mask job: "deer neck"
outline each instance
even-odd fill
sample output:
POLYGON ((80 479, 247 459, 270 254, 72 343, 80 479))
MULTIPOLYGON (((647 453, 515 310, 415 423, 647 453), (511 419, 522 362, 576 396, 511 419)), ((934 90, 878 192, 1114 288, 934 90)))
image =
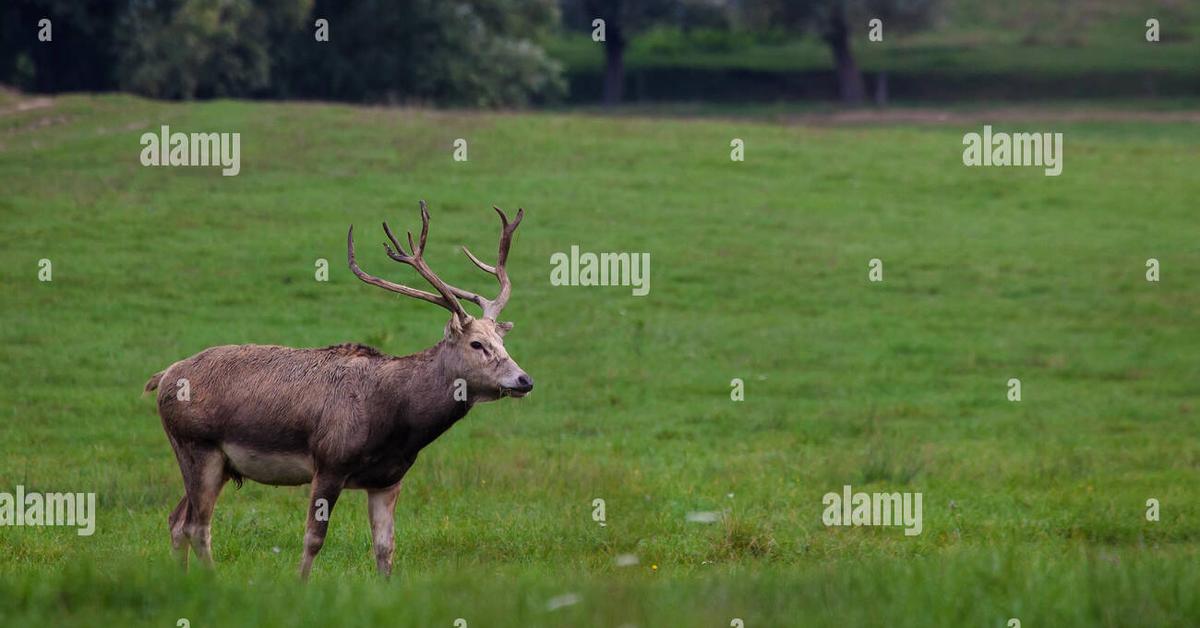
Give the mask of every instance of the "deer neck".
POLYGON ((450 367, 449 350, 440 343, 424 351, 395 359, 391 364, 385 387, 393 398, 396 420, 410 428, 438 435, 468 413, 474 401, 468 396, 464 401, 461 395, 455 396, 455 381, 458 377, 450 367))

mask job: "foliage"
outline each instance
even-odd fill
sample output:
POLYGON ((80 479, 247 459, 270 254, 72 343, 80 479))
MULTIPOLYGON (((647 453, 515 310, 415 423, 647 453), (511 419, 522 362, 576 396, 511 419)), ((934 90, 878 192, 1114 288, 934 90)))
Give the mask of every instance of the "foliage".
POLYGON ((658 26, 669 26, 686 30, 697 29, 727 29, 736 17, 736 12, 726 3, 707 0, 561 0, 563 23, 567 28, 589 32, 593 29, 592 20, 596 18, 604 19, 611 25, 615 23, 628 36, 658 26))
POLYGON ((329 39, 337 54, 329 54, 309 37, 296 39, 292 48, 299 63, 289 75, 296 78, 291 89, 301 95, 371 101, 430 101, 483 107, 510 106, 558 96, 564 90, 558 62, 550 59, 531 37, 539 37, 558 19, 554 2, 542 0, 449 2, 434 0, 379 1, 349 2, 318 2, 317 14, 327 17, 336 29, 329 39), (515 11, 504 10, 511 4, 515 11))
POLYGON ((351 3, 319 0, 313 15, 327 18, 332 26, 329 44, 316 43, 310 34, 294 37, 290 43, 291 61, 287 74, 291 80, 283 88, 286 94, 335 99, 399 102, 420 101, 489 107, 520 105, 557 98, 564 91, 560 65, 548 57, 536 42, 557 20, 557 7, 551 0, 483 0, 444 2, 439 0, 406 0, 400 3, 378 0, 351 3))
POLYGON ((556 99, 564 91, 560 65, 546 55, 538 43, 559 20, 554 0, 423 0, 343 2, 335 0, 137 0, 123 4, 99 3, 76 6, 56 0, 25 0, 0 11, 4 19, 3 32, 14 34, 14 40, 0 48, 0 76, 36 89, 120 89, 148 96, 173 99, 274 96, 373 101, 397 101, 493 107, 514 106, 556 99), (53 16, 56 32, 54 43, 37 43, 32 25, 43 14, 53 16), (328 19, 329 41, 316 41, 316 19, 328 19), (77 69, 89 66, 97 71, 83 78, 77 69))
POLYGON ((310 8, 311 0, 259 0, 255 2, 196 0, 152 0, 147 2, 132 2, 117 27, 118 85, 125 90, 154 97, 182 99, 255 95, 266 90, 271 84, 271 51, 276 43, 267 34, 297 27, 310 8))
POLYGON ((887 29, 902 32, 931 24, 941 9, 941 0, 747 0, 744 6, 748 23, 770 30, 776 29, 811 30, 824 38, 829 36, 831 27, 841 15, 858 32, 866 32, 868 20, 875 18, 881 19, 887 29))
POLYGON ((115 45, 113 39, 113 26, 119 15, 121 4, 110 0, 11 0, 0 4, 0 82, 6 82, 27 90, 56 91, 67 89, 96 91, 113 88, 114 84, 115 45), (39 41, 40 22, 43 18, 51 21, 52 43, 39 41))
POLYGON ((633 47, 636 51, 650 56, 667 57, 685 57, 694 53, 734 55, 755 45, 756 39, 752 34, 746 31, 712 28, 699 28, 687 30, 672 26, 656 26, 646 32, 634 42, 633 47))

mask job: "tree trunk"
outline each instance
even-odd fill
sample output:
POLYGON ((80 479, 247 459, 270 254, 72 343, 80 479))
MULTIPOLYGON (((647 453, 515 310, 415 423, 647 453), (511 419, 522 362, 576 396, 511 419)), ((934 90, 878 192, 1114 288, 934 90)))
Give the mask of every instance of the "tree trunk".
POLYGON ((619 26, 615 22, 609 25, 606 33, 605 50, 606 62, 604 84, 604 103, 609 106, 617 105, 622 101, 624 92, 625 74, 624 55, 626 44, 619 26))
POLYGON ((865 94, 864 80, 853 55, 845 13, 839 10, 833 17, 825 36, 826 42, 830 47, 835 63, 840 98, 845 105, 852 106, 858 106, 863 103, 865 94))
POLYGON ((887 78, 887 71, 880 71, 876 77, 874 99, 876 105, 882 107, 887 105, 889 98, 887 78))

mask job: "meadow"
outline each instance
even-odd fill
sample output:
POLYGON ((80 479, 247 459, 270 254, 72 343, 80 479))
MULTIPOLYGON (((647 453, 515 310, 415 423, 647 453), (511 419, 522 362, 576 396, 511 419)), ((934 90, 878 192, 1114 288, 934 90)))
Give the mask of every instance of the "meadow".
POLYGON ((1040 168, 965 168, 961 138, 979 124, 811 125, 755 120, 478 112, 251 102, 162 103, 125 96, 63 96, 20 111, 11 93, 0 107, 0 490, 96 492, 100 509, 93 537, 66 528, 0 527, 0 625, 295 626, 570 626, 824 626, 1053 626, 1195 625, 1200 622, 1200 385, 1197 124, 1146 120, 1003 122, 1005 130, 1064 132, 1064 174, 1046 178, 1040 168), (431 204, 430 264, 451 283, 484 292, 493 286, 455 247, 493 253, 497 227, 490 205, 527 211, 508 264, 515 288, 505 316, 516 323, 506 347, 538 383, 531 397, 481 406, 420 455, 398 500, 395 577, 375 576, 363 494, 343 494, 308 585, 297 580, 307 487, 227 486, 212 524, 216 572, 181 572, 170 558, 166 518, 182 492, 179 472, 143 382, 155 371, 211 345, 240 343, 316 346, 359 341, 396 355, 421 350, 440 339, 445 311, 366 286, 345 268, 345 232, 354 223, 365 270, 418 285, 418 276, 383 257, 378 222, 413 230, 420 198, 431 204), (138 163, 140 134, 166 123, 174 130, 241 132, 241 173, 223 178, 217 168, 144 168, 138 163), (911 538, 899 528, 823 526, 821 496, 849 484, 866 491, 915 491, 924 494, 924 532, 911 538), (549 257, 571 248, 651 253, 651 293, 635 298, 628 287, 552 287, 549 257), (883 282, 867 281, 870 259, 883 260, 883 282), (1161 282, 1145 280, 1147 258, 1160 260, 1161 282), (732 138, 745 140, 745 162, 728 157, 732 138), (468 162, 451 159, 456 138, 468 141, 468 162), (1009 378, 1022 380, 1022 400, 1007 399, 1009 378), (592 519, 596 498, 606 500, 605 526, 592 519), (733 378, 745 381, 745 401, 730 399, 733 378), (41 259, 52 260, 52 281, 37 280, 41 259), (691 512, 720 512, 713 523, 688 521, 691 512), (1146 520, 1146 501, 1161 502, 1159 521, 1146 520), (329 260, 329 281, 314 279, 319 259, 329 260))

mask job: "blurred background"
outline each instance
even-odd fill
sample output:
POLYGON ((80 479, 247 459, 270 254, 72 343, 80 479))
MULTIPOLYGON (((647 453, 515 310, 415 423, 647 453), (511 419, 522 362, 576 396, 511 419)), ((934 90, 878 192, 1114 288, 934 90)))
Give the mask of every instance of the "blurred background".
POLYGON ((163 99, 259 98, 474 107, 584 107, 589 106, 711 104, 719 108, 798 102, 848 105, 996 100, 1173 99, 1200 93, 1197 2, 1170 0, 1145 6, 1119 0, 811 0, 417 0, 344 2, 340 0, 134 0, 130 1, 10 0, 0 10, 0 81, 30 92, 118 90, 163 99), (35 22, 51 19, 55 46, 40 45, 35 22), (882 41, 868 41, 869 19, 882 19, 882 41), (1147 43, 1147 19, 1159 20, 1158 42, 1147 43), (317 41, 317 19, 328 20, 328 41, 317 41), (596 22, 604 19, 603 42, 596 22))

